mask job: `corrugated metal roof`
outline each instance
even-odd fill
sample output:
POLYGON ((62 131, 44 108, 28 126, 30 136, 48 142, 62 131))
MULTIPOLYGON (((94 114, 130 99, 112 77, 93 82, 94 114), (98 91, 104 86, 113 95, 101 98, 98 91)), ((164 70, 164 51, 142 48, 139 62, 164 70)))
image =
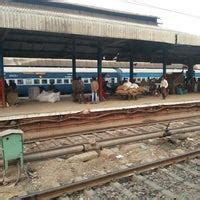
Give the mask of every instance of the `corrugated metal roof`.
POLYGON ((48 1, 24 0, 12 0, 12 2, 24 3, 28 4, 26 3, 37 5, 45 5, 45 6, 53 8, 53 9, 58 8, 62 8, 62 10, 65 9, 65 12, 70 12, 70 13, 74 12, 80 14, 84 14, 84 13, 89 16, 89 15, 96 16, 116 18, 119 20, 125 20, 129 21, 131 20, 133 21, 138 20, 139 23, 146 23, 154 25, 158 25, 157 21, 158 17, 157 16, 147 15, 142 15, 138 13, 134 13, 126 11, 123 11, 106 8, 101 7, 101 8, 94 6, 84 5, 77 3, 68 2, 56 0, 57 1, 48 1))
POLYGON ((183 45, 187 45, 198 46, 200 45, 200 36, 188 34, 186 33, 178 33, 177 42, 177 44, 183 45))
POLYGON ((46 8, 40 6, 12 3, 5 3, 0 5, 0 27, 4 28, 39 31, 69 34, 83 35, 86 36, 92 36, 112 38, 116 38, 129 39, 151 41, 169 43, 175 43, 175 32, 170 31, 157 27, 144 25, 140 25, 135 23, 106 19, 95 17, 80 16, 80 15, 66 13, 61 10, 57 9, 46 8))
POLYGON ((10 3, 7 1, 4 3, 0 3, 0 39, 2 41, 3 57, 10 57, 48 58, 65 58, 71 59, 73 54, 72 52, 75 42, 76 56, 77 59, 84 59, 93 60, 97 59, 97 49, 101 45, 103 57, 107 60, 129 61, 131 53, 135 62, 146 62, 159 63, 163 62, 163 54, 167 51, 167 63, 174 63, 195 64, 200 63, 200 59, 199 55, 200 49, 200 37, 184 33, 176 32, 153 26, 137 24, 120 18, 102 16, 95 13, 87 15, 87 12, 71 12, 66 9, 55 8, 46 6, 40 6, 28 4, 16 3, 10 3))

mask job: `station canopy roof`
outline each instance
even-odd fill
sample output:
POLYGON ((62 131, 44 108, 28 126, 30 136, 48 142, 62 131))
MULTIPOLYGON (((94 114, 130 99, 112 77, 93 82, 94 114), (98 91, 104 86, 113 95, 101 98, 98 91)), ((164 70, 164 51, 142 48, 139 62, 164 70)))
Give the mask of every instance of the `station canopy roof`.
POLYGON ((127 13, 118 13, 114 11, 96 9, 68 4, 60 5, 58 4, 44 3, 44 1, 3 1, 0 5, 0 40, 2 43, 4 57, 52 58, 72 59, 73 51, 73 43, 76 47, 76 58, 93 60, 97 59, 97 50, 100 45, 102 46, 103 58, 107 60, 111 60, 116 59, 120 61, 128 61, 130 58, 130 54, 132 54, 135 62, 148 62, 159 63, 163 61, 163 50, 167 50, 168 63, 182 63, 186 64, 191 63, 200 63, 200 36, 198 36, 167 30, 157 26, 157 17, 151 16, 144 16, 127 13))

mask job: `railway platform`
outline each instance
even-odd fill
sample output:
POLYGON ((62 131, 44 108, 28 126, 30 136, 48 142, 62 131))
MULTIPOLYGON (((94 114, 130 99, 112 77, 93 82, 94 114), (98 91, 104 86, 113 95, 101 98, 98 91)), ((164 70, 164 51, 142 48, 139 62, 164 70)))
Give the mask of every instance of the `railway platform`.
POLYGON ((52 103, 40 102, 24 100, 21 100, 19 104, 15 106, 4 108, 0 108, 0 121, 31 118, 44 117, 62 115, 74 114, 86 111, 93 112, 97 112, 110 111, 127 109, 152 107, 164 105, 175 105, 193 103, 200 103, 200 93, 190 93, 192 94, 178 95, 170 95, 164 100, 159 96, 147 96, 139 97, 138 100, 123 100, 117 96, 111 97, 105 101, 97 104, 89 104, 91 103, 84 104, 74 103, 71 97, 63 97, 60 102, 52 103))

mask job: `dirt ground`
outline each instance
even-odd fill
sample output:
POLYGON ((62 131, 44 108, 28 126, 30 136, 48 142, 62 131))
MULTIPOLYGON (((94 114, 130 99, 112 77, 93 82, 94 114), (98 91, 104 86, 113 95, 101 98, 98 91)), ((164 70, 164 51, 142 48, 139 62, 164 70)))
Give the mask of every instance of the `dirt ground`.
MULTIPOLYGON (((118 146, 110 149, 103 149, 99 157, 96 152, 88 152, 78 155, 67 157, 57 158, 44 161, 33 162, 26 164, 26 167, 30 173, 31 176, 28 178, 23 175, 22 179, 16 187, 12 184, 5 185, 0 186, 0 200, 5 200, 16 195, 25 194, 30 192, 37 191, 49 188, 58 186, 101 174, 115 170, 121 169, 130 166, 136 165, 153 161, 158 159, 162 159, 170 156, 180 154, 185 152, 189 150, 196 149, 200 147, 200 137, 198 134, 195 138, 188 137, 184 140, 182 140, 175 138, 171 140, 165 139, 158 139, 150 140, 144 143, 131 144, 118 146)), ((14 167, 10 167, 10 172, 14 172, 14 167)))

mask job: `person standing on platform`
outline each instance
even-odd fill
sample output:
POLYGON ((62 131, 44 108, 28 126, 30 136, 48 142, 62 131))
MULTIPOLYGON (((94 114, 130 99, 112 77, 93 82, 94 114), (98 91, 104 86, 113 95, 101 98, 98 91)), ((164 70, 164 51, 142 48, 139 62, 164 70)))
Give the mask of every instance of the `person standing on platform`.
POLYGON ((165 99, 167 95, 168 82, 165 78, 164 75, 161 80, 160 86, 161 90, 162 98, 165 99))
POLYGON ((52 80, 50 80, 50 85, 48 87, 48 92, 56 92, 56 87, 55 89, 54 81, 52 80))
POLYGON ((98 81, 97 81, 95 77, 93 77, 92 80, 91 85, 92 99, 92 103, 97 103, 97 94, 99 87, 98 81))
POLYGON ((84 97, 84 84, 81 78, 82 77, 78 77, 78 83, 77 81, 78 86, 77 84, 78 99, 79 103, 84 103, 85 102, 84 97))
POLYGON ((5 90, 7 90, 9 86, 8 85, 5 79, 4 81, 4 86, 5 90))
POLYGON ((14 93, 16 91, 17 87, 16 83, 12 80, 10 82, 9 88, 10 86, 10 88, 14 93))

